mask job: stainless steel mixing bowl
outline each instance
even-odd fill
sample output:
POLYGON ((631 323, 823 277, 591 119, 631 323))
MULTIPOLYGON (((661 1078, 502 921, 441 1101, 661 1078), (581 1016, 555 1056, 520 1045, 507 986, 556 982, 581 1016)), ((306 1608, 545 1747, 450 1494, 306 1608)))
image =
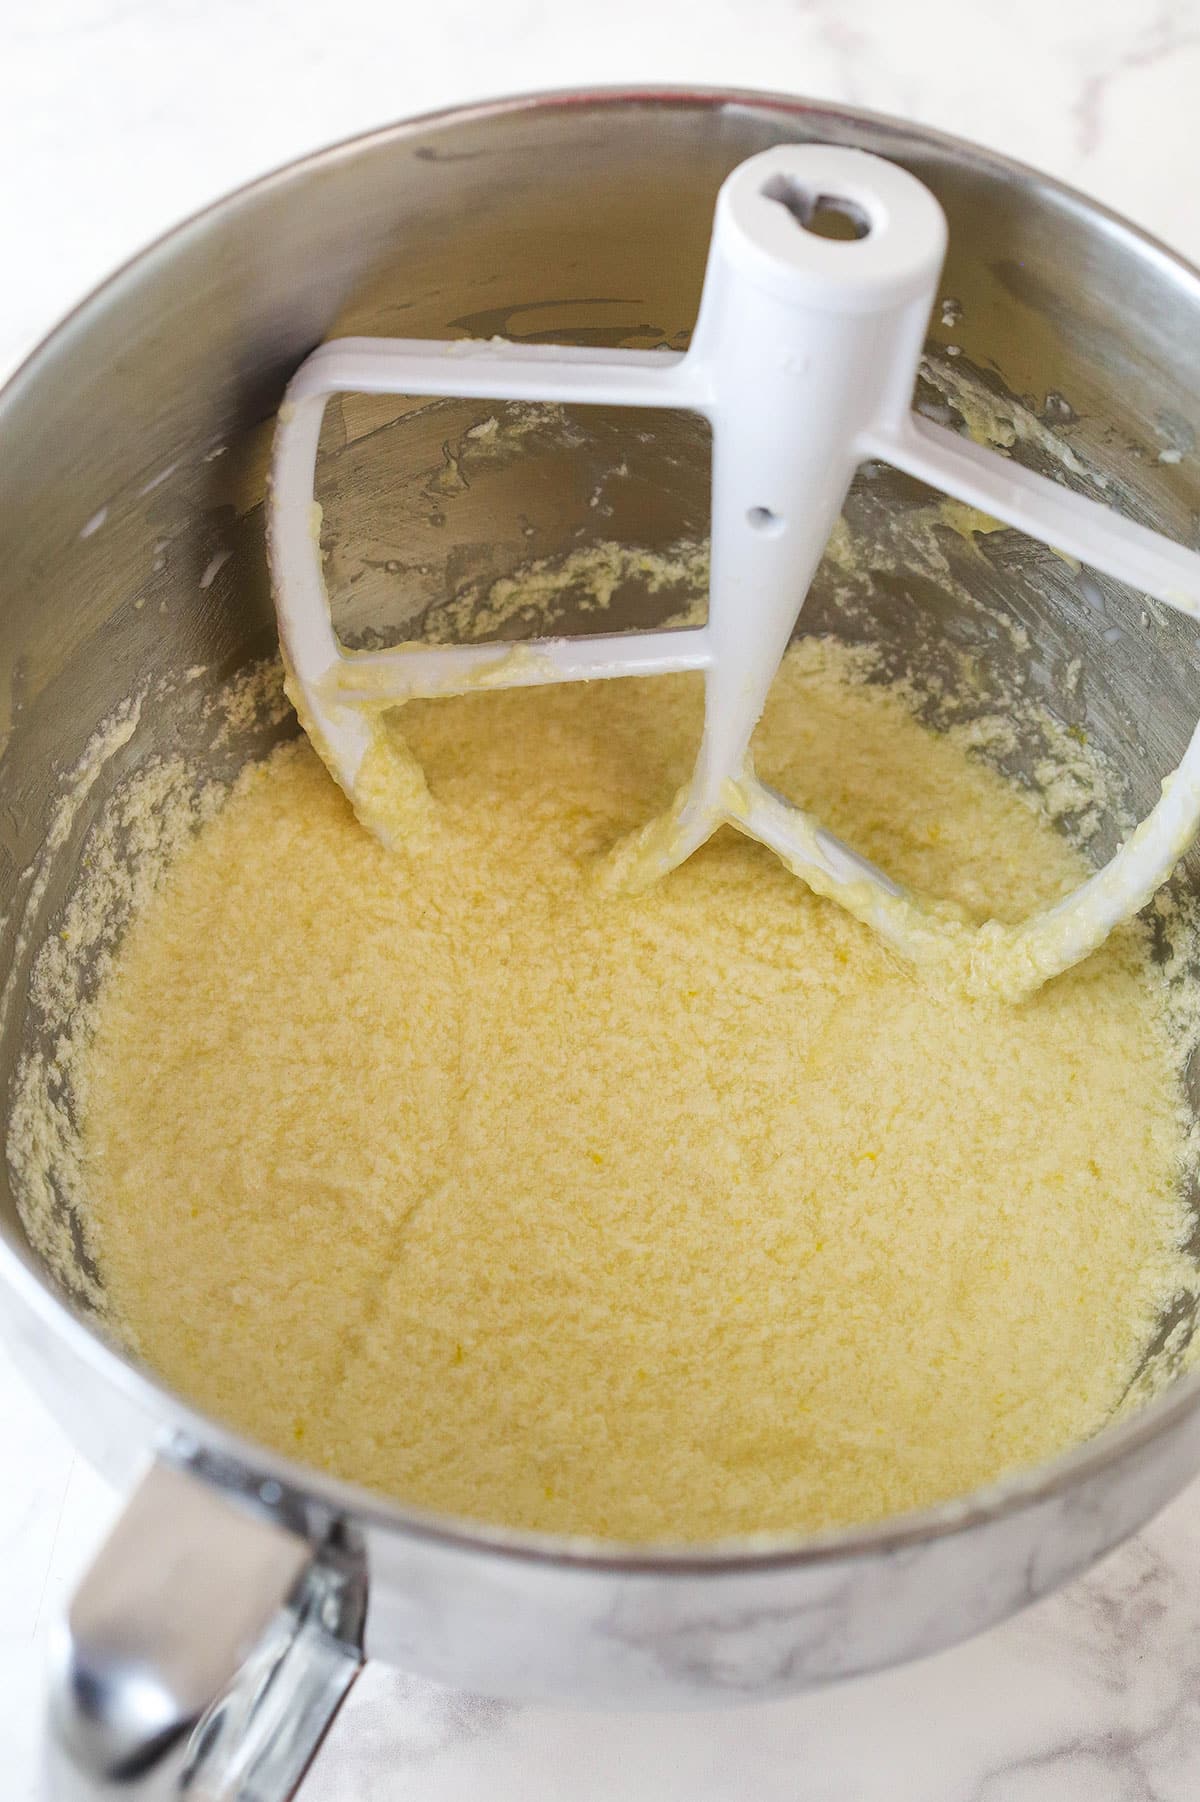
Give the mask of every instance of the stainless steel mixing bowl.
MULTIPOLYGON (((1200 416, 1200 279, 1174 256, 1088 201, 1005 159, 902 125, 782 98, 730 93, 604 93, 517 100, 410 123, 317 155, 222 202, 139 256, 60 327, 0 397, 0 732, 3 746, 0 875, 4 987, 0 1074, 10 1082, 23 1048, 54 1028, 29 1001, 32 958, 62 909, 86 830, 119 781, 162 749, 203 750, 203 698, 274 639, 262 544, 263 449, 286 377, 331 331, 681 345, 694 319, 715 190, 734 164, 775 142, 808 138, 860 145, 902 162, 933 188, 949 216, 951 252, 918 404, 1008 445, 1012 455, 1192 543, 1200 511, 1194 432, 1200 416), (132 691, 204 666, 142 719, 68 822, 55 805, 96 726, 132 691)), ((61 1778, 86 1794, 287 1795, 364 1654, 493 1694, 665 1707, 767 1698, 928 1652, 984 1627, 1089 1565, 1161 1506, 1200 1465, 1200 1379, 1174 1373, 1193 1323, 1186 1296, 1167 1310, 1146 1361, 1159 1396, 1054 1464, 919 1515, 814 1539, 643 1553, 431 1519, 293 1464, 205 1419, 103 1340, 86 1303, 86 1282, 55 1281, 29 1247, 9 1180, 0 1199, 0 1326, 18 1361, 84 1453, 136 1494, 63 1623, 51 1696, 51 1739, 61 1778)), ((446 596, 603 537, 658 549, 705 530, 707 440, 692 419, 597 413, 524 420, 521 456, 477 458, 466 433, 484 410, 346 399, 328 417, 319 486, 336 551, 329 567, 343 633, 361 643, 417 616, 432 630, 446 596)), ((1191 629, 1005 532, 978 538, 930 524, 929 496, 884 469, 863 470, 848 508, 858 573, 829 562, 805 611, 804 627, 882 641, 890 669, 964 675, 981 711, 1016 691, 1040 700, 1110 757, 1132 808, 1144 809, 1200 711, 1200 663, 1191 629)), ((1004 762, 1022 780, 1037 757, 1036 729, 1024 722, 1004 762)), ((630 622, 666 605, 631 582, 616 597, 630 622)), ((1112 847, 1112 822, 1091 843, 1097 855, 1112 847)))

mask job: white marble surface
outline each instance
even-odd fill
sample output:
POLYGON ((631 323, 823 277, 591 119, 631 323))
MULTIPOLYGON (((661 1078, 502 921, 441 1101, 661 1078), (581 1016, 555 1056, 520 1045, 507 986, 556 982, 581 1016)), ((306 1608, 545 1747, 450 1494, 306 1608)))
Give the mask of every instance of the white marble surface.
MULTIPOLYGON (((8 369, 85 289, 147 239, 220 192, 310 147, 420 109, 530 87, 661 82, 777 87, 906 115, 1002 148, 1094 192, 1200 261, 1200 197, 1193 126, 1200 81, 1200 0, 688 0, 611 0, 586 8, 576 0, 441 0, 420 8, 403 0, 64 0, 0 5, 0 372, 8 369)), ((1200 1791, 1200 1485, 1135 1541, 1074 1587, 982 1639, 924 1664, 792 1703, 711 1717, 595 1716, 508 1707, 453 1695, 377 1670, 361 1679, 304 1787, 302 1802, 741 1802, 1187 1802, 1200 1791)), ((47 1628, 117 1504, 0 1361, 0 1797, 35 1802, 39 1703, 47 1628)))

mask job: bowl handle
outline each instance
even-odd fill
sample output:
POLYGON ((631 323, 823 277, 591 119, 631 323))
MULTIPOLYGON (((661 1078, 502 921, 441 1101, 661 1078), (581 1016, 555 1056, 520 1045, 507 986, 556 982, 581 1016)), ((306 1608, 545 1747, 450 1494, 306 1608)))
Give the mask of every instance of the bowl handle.
POLYGON ((55 1638, 47 1726, 47 1793, 58 1802, 94 1802, 117 1797, 144 1802, 184 1796, 191 1802, 288 1802, 362 1665, 361 1634, 366 1589, 361 1564, 332 1534, 321 1544, 244 1503, 203 1476, 161 1459, 153 1463, 76 1591, 55 1638))

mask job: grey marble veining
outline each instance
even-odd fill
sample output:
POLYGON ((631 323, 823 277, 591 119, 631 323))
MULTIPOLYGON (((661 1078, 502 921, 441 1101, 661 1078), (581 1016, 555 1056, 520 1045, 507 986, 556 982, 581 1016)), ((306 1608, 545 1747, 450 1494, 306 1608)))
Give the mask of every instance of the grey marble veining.
POLYGON ((921 1663, 788 1701, 717 1713, 600 1714, 510 1706, 467 1696, 369 1666, 306 1780, 302 1802, 478 1802, 602 1802, 714 1802, 743 1797, 770 1802, 1187 1802, 1200 1781, 1200 1493, 1193 1488, 1147 1530, 1074 1585, 988 1634, 921 1663))

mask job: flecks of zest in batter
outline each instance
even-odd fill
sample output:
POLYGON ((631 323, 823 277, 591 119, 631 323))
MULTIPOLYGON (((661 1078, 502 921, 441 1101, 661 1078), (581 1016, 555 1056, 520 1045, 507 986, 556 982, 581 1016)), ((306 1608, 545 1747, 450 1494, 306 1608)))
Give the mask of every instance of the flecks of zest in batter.
MULTIPOLYGON (((410 706, 402 719, 435 801, 427 832, 389 853, 363 831, 311 752, 297 744, 248 772, 135 921, 102 997, 84 1121, 90 1228, 114 1311, 144 1356, 197 1403, 284 1450, 424 1506, 516 1525, 642 1540, 693 1539, 866 1520, 960 1492, 1093 1432, 1117 1405, 1160 1304, 1185 1279, 1177 1182, 1183 1125, 1162 1000, 1135 928, 1022 1006, 957 1000, 905 968, 839 909, 815 899, 764 850, 727 831, 648 895, 613 898, 593 880, 597 854, 664 803, 687 774, 699 726, 699 685, 687 677, 495 693, 410 706)), ((1042 817, 959 747, 918 727, 897 697, 856 682, 845 655, 812 643, 789 657, 758 739, 758 770, 903 881, 1005 919, 1066 890, 1081 867, 1042 817)))

